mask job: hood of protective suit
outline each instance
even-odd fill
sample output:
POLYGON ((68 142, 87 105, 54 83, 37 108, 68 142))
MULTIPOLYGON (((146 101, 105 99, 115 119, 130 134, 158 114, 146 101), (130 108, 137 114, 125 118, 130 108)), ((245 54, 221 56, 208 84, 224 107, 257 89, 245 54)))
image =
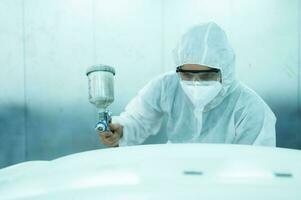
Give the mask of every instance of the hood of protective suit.
POLYGON ((209 23, 203 24, 196 26, 192 28, 186 33, 182 37, 177 46, 174 50, 174 57, 176 66, 180 66, 186 64, 196 64, 210 67, 220 69, 222 77, 222 88, 219 94, 210 102, 205 106, 204 111, 207 111, 215 107, 223 101, 223 99, 235 89, 237 85, 237 82, 235 78, 235 54, 233 50, 228 41, 227 37, 225 33, 217 24, 211 22, 209 23))

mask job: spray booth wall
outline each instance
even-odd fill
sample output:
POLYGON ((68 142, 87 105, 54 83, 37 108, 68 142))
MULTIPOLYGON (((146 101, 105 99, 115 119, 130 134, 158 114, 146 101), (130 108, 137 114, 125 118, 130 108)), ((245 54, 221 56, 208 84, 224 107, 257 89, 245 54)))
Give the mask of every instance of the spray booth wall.
MULTIPOLYGON (((257 0, 251 1, 243 0, 161 0, 0 0, 0 83, 1 87, 0 100, 0 167, 28 160, 52 159, 69 154, 93 149, 104 148, 94 131, 96 119, 96 110, 88 101, 88 93, 86 68, 94 64, 101 63, 114 66, 117 72, 115 79, 115 101, 110 108, 115 115, 119 114, 125 106, 150 79, 161 73, 175 69, 171 53, 181 35, 190 27, 201 22, 214 21, 225 29, 237 55, 237 77, 243 82, 260 94, 277 115, 277 146, 301 149, 300 84, 300 2, 296 0, 285 1, 281 0, 257 0)), ((162 133, 147 140, 146 143, 165 143, 165 135, 162 133)))

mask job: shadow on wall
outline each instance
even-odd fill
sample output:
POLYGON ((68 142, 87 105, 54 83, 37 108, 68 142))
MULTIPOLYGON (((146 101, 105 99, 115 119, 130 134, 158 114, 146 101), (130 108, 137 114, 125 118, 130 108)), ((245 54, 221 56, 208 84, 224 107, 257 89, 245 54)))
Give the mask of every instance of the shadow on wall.
MULTIPOLYGON (((66 155, 79 152, 102 148, 106 147, 100 144, 98 136, 94 131, 95 116, 83 108, 75 105, 65 106, 54 106, 45 110, 38 108, 27 110, 25 116, 25 110, 23 106, 12 104, 8 105, 2 105, 0 108, 0 168, 28 160, 49 160, 66 155)), ((290 112, 285 105, 278 106, 273 109, 277 117, 277 125, 276 129, 277 135, 277 146, 297 149, 301 149, 301 136, 300 138, 301 115, 297 111, 290 112)), ((166 124, 166 118, 164 118, 160 133, 147 139, 143 144, 150 144, 167 143, 167 137, 163 131, 166 124)))
POLYGON ((297 149, 301 149, 301 113, 297 110, 301 110, 300 109, 292 111, 290 111, 294 109, 288 109, 290 105, 283 105, 279 106, 279 105, 273 110, 277 118, 276 128, 277 140, 277 146, 280 147, 290 148, 297 149))
POLYGON ((38 108, 27 110, 25 115, 25 110, 23 106, 15 105, 10 105, 6 106, 2 105, 0 108, 0 168, 25 161, 34 160, 49 160, 66 155, 89 150, 104 148, 104 146, 100 144, 98 136, 94 131, 94 114, 90 118, 86 111, 83 108, 83 111, 77 106, 50 108, 47 110, 38 108))
POLYGON ((24 122, 25 124, 24 117, 24 107, 16 104, 9 105, 2 105, 0 108, 0 168, 10 165, 25 161, 25 135, 24 122))

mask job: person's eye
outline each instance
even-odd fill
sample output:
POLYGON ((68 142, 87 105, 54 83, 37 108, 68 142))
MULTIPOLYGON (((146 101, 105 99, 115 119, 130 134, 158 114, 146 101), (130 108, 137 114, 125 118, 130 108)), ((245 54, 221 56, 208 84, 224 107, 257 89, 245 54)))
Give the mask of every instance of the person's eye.
POLYGON ((208 80, 215 80, 216 79, 216 75, 212 74, 204 74, 198 78, 201 78, 199 79, 208 80))
POLYGON ((186 73, 181 74, 183 75, 183 78, 190 79, 194 76, 191 76, 193 75, 186 73))
POLYGON ((204 77, 200 80, 207 81, 213 80, 212 79, 208 77, 204 77))
POLYGON ((199 75, 199 78, 202 79, 208 80, 206 79, 211 78, 207 75, 201 74, 203 75, 199 75))

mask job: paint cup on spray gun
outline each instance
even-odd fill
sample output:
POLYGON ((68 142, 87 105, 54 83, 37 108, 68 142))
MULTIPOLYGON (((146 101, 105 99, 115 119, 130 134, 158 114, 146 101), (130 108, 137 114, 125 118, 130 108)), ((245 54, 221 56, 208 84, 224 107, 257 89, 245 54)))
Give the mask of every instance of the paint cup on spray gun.
POLYGON ((88 77, 89 96, 89 100, 98 110, 98 120, 96 124, 95 129, 98 133, 110 131, 109 127, 109 123, 111 122, 112 117, 111 113, 107 108, 114 100, 114 81, 115 69, 111 66, 99 64, 100 65, 94 65, 88 68, 86 74, 88 77))

